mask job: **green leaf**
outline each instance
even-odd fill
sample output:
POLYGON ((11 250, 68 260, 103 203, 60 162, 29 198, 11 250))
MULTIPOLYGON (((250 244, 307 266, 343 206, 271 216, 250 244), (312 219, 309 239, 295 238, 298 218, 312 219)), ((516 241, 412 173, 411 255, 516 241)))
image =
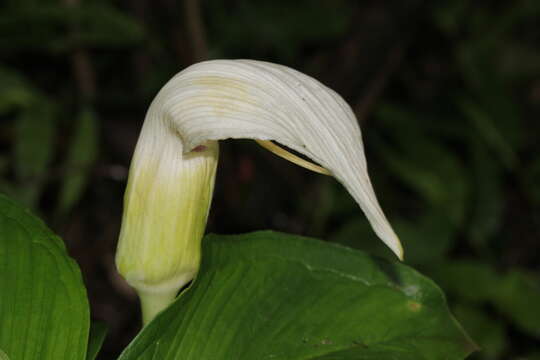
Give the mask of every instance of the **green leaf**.
POLYGON ((32 360, 85 359, 88 338, 89 320, 89 307, 79 268, 68 256, 61 240, 56 236, 39 220, 4 196, 0 195, 0 288, 2 292, 0 299, 0 347, 11 360, 27 359, 32 360))
POLYGON ((65 52, 75 48, 132 46, 140 42, 144 36, 144 31, 136 21, 114 7, 101 3, 83 2, 77 6, 71 7, 59 3, 49 4, 15 6, 7 9, 0 14, 0 33, 5 35, 0 40, 0 47, 14 51, 31 51, 42 50, 54 52, 65 52))
POLYGON ((90 329, 90 332, 88 346, 88 351, 86 356, 86 360, 94 360, 98 354, 98 353, 101 348, 106 336, 108 331, 107 327, 104 323, 98 322, 92 322, 90 329))
POLYGON ((508 273, 500 280, 494 303, 495 307, 522 330, 537 338, 540 338, 540 309, 537 304, 540 304, 540 280, 538 277, 520 270, 513 270, 508 273))
POLYGON ((455 261, 440 264, 432 269, 430 273, 440 286, 447 292, 463 300, 471 302, 484 302, 489 301, 495 297, 497 289, 496 286, 500 281, 500 277, 490 265, 481 263, 473 260, 455 260, 455 261))
POLYGON ((86 109, 80 113, 68 152, 65 165, 67 172, 59 197, 58 213, 62 215, 69 211, 81 197, 87 183, 90 169, 97 157, 99 144, 97 123, 97 119, 94 113, 90 110, 86 109))
POLYGON ((406 264, 424 265, 428 264, 439 263, 449 251, 455 239, 456 228, 449 219, 439 214, 427 214, 414 221, 399 220, 395 222, 395 227, 404 245, 405 257, 406 264))
POLYGON ((502 314, 522 330, 536 337, 540 337, 540 309, 536 304, 540 303, 540 279, 536 276, 521 270, 514 269, 505 273, 498 273, 495 268, 489 265, 470 260, 463 260, 439 265, 431 270, 431 274, 449 294, 459 299, 474 303, 488 303, 492 305, 502 314))
MULTIPOLYGON (((453 242, 455 230, 450 221, 444 217, 438 216, 434 214, 429 214, 413 221, 402 219, 392 219, 392 223, 404 246, 405 260, 407 264, 423 265, 439 262, 449 250, 453 242)), ((365 217, 354 217, 353 219, 345 223, 340 229, 330 236, 330 240, 337 243, 364 251, 377 256, 390 260, 395 260, 395 256, 392 252, 374 233, 369 223, 365 217)))
POLYGON ((430 212, 439 211, 452 221, 455 227, 461 226, 465 218, 471 187, 469 175, 461 160, 452 148, 444 145, 444 141, 433 134, 433 125, 425 124, 413 127, 408 119, 415 119, 408 113, 392 106, 384 106, 376 113, 386 130, 385 138, 390 136, 390 140, 380 139, 374 143, 378 151, 390 172, 406 186, 418 193, 427 203, 433 207, 430 212))
POLYGON ((508 346, 507 341, 507 336, 504 322, 482 310, 480 306, 476 306, 463 304, 460 304, 453 308, 457 319, 462 323, 464 327, 471 335, 482 349, 479 353, 475 354, 479 359, 500 359, 504 352, 508 346))
POLYGON ((468 217, 468 235, 474 245, 479 248, 484 252, 489 251, 487 244, 501 227, 504 222, 501 220, 503 213, 504 197, 502 169, 501 165, 489 154, 486 148, 477 142, 476 138, 470 140, 471 154, 472 152, 471 160, 473 164, 473 175, 474 191, 471 192, 471 212, 468 217))
POLYGON ((82 2, 78 6, 71 9, 71 20, 77 20, 80 27, 78 33, 73 39, 68 38, 65 40, 67 47, 76 43, 80 44, 87 47, 105 47, 116 48, 135 45, 141 42, 144 37, 144 30, 140 25, 138 21, 124 12, 104 3, 100 4, 88 2, 82 2))
POLYGON ((25 106, 29 104, 34 98, 36 94, 35 90, 30 87, 22 75, 17 72, 5 67, 0 67, 0 114, 10 110, 14 107, 25 106))
POLYGON ((510 142, 508 141, 506 133, 497 127, 497 119, 492 116, 475 103, 467 99, 461 100, 459 105, 465 117, 469 119, 479 138, 483 140, 500 158, 503 163, 509 168, 514 167, 517 162, 517 155, 510 142))
POLYGON ((139 359, 213 359, 285 359, 289 360, 326 359, 431 359, 462 359, 476 348, 449 312, 442 293, 433 282, 405 265, 378 260, 358 251, 306 238, 270 232, 259 232, 240 236, 222 236, 212 235, 205 238, 203 262, 197 280, 167 309, 146 326, 120 357, 121 360, 139 359))
POLYGON ((213 44, 217 44, 224 51, 230 53, 232 49, 245 53, 252 54, 262 51, 266 53, 270 51, 282 57, 292 59, 301 51, 302 47, 312 43, 329 42, 344 34, 351 19, 352 10, 350 4, 342 0, 335 0, 331 2, 320 2, 315 6, 308 0, 286 1, 278 1, 278 7, 275 0, 266 0, 254 2, 241 2, 231 8, 226 2, 215 1, 208 1, 209 33, 213 44), (229 21, 232 15, 236 21, 229 21))
POLYGON ((16 122, 15 131, 16 140, 14 148, 14 165, 17 178, 19 184, 18 199, 28 206, 34 207, 46 179, 46 170, 48 165, 52 158, 54 151, 54 141, 56 126, 56 112, 53 105, 43 98, 35 101, 29 106, 21 111, 21 113, 16 122))

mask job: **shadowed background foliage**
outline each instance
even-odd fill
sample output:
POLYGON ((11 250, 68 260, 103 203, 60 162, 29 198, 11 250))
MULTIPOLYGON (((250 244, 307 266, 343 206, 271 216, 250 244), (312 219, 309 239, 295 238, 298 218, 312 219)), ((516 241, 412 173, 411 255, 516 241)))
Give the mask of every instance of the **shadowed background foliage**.
MULTIPOLYGON (((471 359, 540 359, 540 157, 540 120, 540 2, 535 0, 501 1, 445 0, 439 1, 253 0, 159 1, 5 0, 0 11, 0 190, 34 210, 64 239, 71 254, 81 266, 91 302, 93 318, 107 323, 110 331, 99 359, 113 359, 137 332, 140 321, 136 297, 115 272, 114 255, 130 158, 148 105, 161 86, 178 71, 195 62, 215 58, 251 58, 284 64, 309 74, 336 90, 350 103, 361 122, 371 177, 383 208, 403 241, 407 262, 434 279, 446 292, 455 315, 483 349, 471 359)), ((250 141, 224 141, 222 149, 208 232, 240 233, 264 228, 317 237, 365 250, 392 259, 390 252, 376 239, 363 215, 344 189, 331 178, 310 173, 268 153, 250 141)))

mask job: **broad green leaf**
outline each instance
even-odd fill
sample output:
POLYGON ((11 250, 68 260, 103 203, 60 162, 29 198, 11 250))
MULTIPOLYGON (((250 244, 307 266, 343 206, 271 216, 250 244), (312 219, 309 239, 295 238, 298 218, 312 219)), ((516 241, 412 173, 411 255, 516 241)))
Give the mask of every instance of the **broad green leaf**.
POLYGON ((86 356, 86 360, 93 360, 97 357, 98 353, 101 348, 106 336, 108 331, 107 327, 104 323, 98 322, 92 322, 90 330, 87 355, 86 356))
POLYGON ((68 256, 62 241, 49 230, 42 222, 27 211, 4 196, 0 196, 0 347, 11 360, 32 360, 85 359, 89 327, 89 307, 79 268, 68 256))
POLYGON ((90 110, 86 109, 81 112, 77 120, 77 122, 68 151, 65 167, 67 171, 60 193, 59 198, 58 210, 59 214, 65 214, 81 197, 87 183, 90 169, 97 157, 99 143, 97 126, 98 121, 94 113, 90 110))
POLYGON ((389 360, 394 359, 462 359, 476 348, 449 312, 442 293, 433 282, 405 265, 378 260, 358 251, 306 238, 271 232, 258 232, 239 236, 224 236, 210 235, 205 238, 203 262, 198 278, 173 304, 142 330, 121 356, 120 360, 143 359, 188 359, 206 360, 233 359, 237 360, 270 359, 296 360, 365 359, 389 360))

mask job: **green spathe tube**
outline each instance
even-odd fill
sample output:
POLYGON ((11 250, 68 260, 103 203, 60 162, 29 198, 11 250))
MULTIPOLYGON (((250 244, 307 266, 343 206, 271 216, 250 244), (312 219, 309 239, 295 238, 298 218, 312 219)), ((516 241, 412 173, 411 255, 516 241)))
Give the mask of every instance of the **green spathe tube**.
MULTIPOLYGON (((199 268, 201 253, 201 241, 205 228, 213 191, 218 155, 218 145, 216 141, 210 141, 185 155, 182 151, 182 144, 179 137, 170 135, 159 137, 160 129, 143 129, 131 165, 127 189, 125 194, 123 219, 116 257, 116 262, 118 270, 130 285, 135 288, 140 298, 144 324, 148 323, 158 313, 171 303, 180 289, 194 278, 199 268)), ((155 123, 147 122, 145 126, 160 126, 159 122, 155 123)))

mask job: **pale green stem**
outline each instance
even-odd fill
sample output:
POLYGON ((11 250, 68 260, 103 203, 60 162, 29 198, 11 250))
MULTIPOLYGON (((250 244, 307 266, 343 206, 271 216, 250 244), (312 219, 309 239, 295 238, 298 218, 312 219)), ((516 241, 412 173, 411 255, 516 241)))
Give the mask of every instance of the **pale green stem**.
POLYGON ((137 291, 139 296, 141 305, 143 322, 143 326, 145 326, 149 323, 156 317, 158 313, 162 311, 170 305, 174 300, 177 294, 177 290, 170 292, 153 292, 137 291))

